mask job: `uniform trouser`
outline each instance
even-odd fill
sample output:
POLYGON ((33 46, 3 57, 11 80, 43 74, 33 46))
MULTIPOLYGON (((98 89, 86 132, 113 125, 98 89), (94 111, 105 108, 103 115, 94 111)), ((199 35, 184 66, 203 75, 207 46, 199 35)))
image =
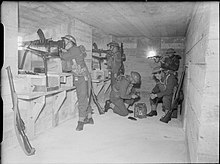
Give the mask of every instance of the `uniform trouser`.
POLYGON ((119 63, 115 65, 113 69, 112 67, 111 74, 111 86, 113 86, 113 85, 116 81, 117 76, 121 75, 120 74, 121 63, 119 63))
POLYGON ((74 83, 76 87, 76 89, 77 97, 78 101, 79 117, 87 117, 88 113, 91 113, 92 111, 92 110, 91 106, 89 102, 89 98, 90 96, 88 95, 89 93, 88 79, 87 82, 84 77, 85 76, 81 76, 76 78, 78 78, 78 79, 77 81, 75 77, 75 79, 74 83))
POLYGON ((162 108, 164 111, 169 110, 171 109, 172 95, 168 95, 170 96, 164 96, 160 98, 157 97, 153 99, 150 98, 151 111, 152 110, 156 110, 158 103, 162 101, 162 108))
POLYGON ((118 96, 116 92, 112 91, 111 90, 110 97, 110 101, 116 106, 113 108, 113 112, 120 115, 121 116, 127 116, 129 113, 126 106, 125 107, 125 103, 130 104, 130 103, 132 104, 134 100, 132 100, 128 101, 124 100, 118 96))

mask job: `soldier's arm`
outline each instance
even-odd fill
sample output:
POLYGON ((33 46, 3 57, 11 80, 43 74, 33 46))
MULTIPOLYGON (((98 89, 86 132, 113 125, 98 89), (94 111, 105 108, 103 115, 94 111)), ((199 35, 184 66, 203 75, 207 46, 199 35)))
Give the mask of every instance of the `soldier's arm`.
POLYGON ((159 97, 159 98, 164 96, 167 95, 171 95, 173 91, 173 88, 177 85, 177 81, 174 75, 170 75, 167 80, 167 83, 165 91, 164 91, 157 93, 157 97, 159 97))
POLYGON ((66 61, 71 60, 74 58, 73 53, 72 55, 71 50, 68 50, 70 51, 60 53, 60 57, 61 59, 66 61))
POLYGON ((155 93, 153 94, 160 92, 160 90, 157 84, 156 84, 154 88, 152 89, 151 93, 155 93))

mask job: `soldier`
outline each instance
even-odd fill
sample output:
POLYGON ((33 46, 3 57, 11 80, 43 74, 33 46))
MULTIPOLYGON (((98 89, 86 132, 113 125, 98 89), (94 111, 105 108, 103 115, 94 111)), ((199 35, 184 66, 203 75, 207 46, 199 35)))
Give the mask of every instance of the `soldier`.
POLYGON ((178 72, 180 62, 181 56, 177 55, 174 54, 176 53, 175 50, 173 48, 169 48, 171 49, 168 49, 165 56, 161 58, 163 59, 160 60, 161 65, 161 69, 162 67, 163 69, 173 73, 177 76, 175 77, 179 76, 177 74, 177 70, 178 72))
POLYGON ((113 42, 108 43, 107 46, 109 47, 110 53, 107 54, 107 63, 109 70, 110 68, 111 76, 111 84, 112 86, 115 81, 116 77, 120 75, 120 74, 124 74, 124 68, 122 56, 120 49, 120 47, 118 43, 113 41, 113 42))
MULTIPOLYGON (((109 108, 113 109, 113 112, 120 115, 121 116, 126 116, 130 113, 128 112, 126 105, 130 105, 128 104, 125 105, 126 101, 131 100, 133 100, 139 97, 139 95, 136 95, 133 91, 132 93, 133 85, 136 84, 137 84, 141 82, 141 77, 139 73, 137 72, 133 72, 133 70, 130 74, 130 75, 125 76, 121 75, 117 77, 116 82, 113 84, 112 89, 110 95, 110 100, 107 100, 105 104, 105 112, 107 112, 109 108)), ((130 101, 130 103, 134 103, 131 101, 130 101)))
POLYGON ((66 63, 66 67, 64 69, 67 71, 71 71, 74 76, 74 85, 76 86, 76 90, 78 101, 79 117, 78 124, 76 130, 79 131, 83 130, 84 123, 85 124, 94 124, 94 121, 92 117, 92 109, 89 102, 89 96, 91 91, 90 86, 91 88, 91 77, 84 59, 86 56, 85 47, 81 45, 77 47, 76 41, 74 37, 70 35, 65 36, 61 38, 65 41, 65 49, 62 49, 62 53, 60 55, 61 59, 66 63))
POLYGON ((165 72, 163 68, 159 67, 155 67, 152 72, 153 76, 154 80, 155 78, 156 84, 152 91, 150 95, 150 100, 151 110, 152 111, 147 114, 148 117, 156 116, 157 114, 157 107, 158 103, 162 101, 162 110, 166 113, 169 111, 167 110, 171 110, 172 97, 173 95, 174 87, 176 87, 178 83, 178 82, 174 74, 169 72, 165 72))

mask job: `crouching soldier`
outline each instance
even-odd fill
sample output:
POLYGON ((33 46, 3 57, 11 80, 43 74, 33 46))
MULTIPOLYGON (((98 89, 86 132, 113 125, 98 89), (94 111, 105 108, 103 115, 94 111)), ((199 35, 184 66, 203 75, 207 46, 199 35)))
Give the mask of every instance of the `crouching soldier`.
POLYGON ((156 82, 156 84, 152 91, 150 95, 150 100, 151 110, 152 111, 147 114, 148 117, 156 116, 157 114, 157 106, 159 102, 162 102, 162 110, 166 113, 170 110, 171 110, 172 97, 173 95, 174 87, 176 87, 178 83, 178 81, 174 74, 170 72, 165 72, 161 67, 157 67, 155 68, 154 68, 152 73, 153 75, 153 77, 156 82))
POLYGON ((126 116, 130 113, 129 112, 126 106, 133 103, 134 100, 140 96, 136 94, 132 91, 132 89, 134 84, 137 84, 141 82, 141 77, 139 73, 138 72, 134 72, 132 71, 130 75, 125 76, 121 75, 117 77, 116 82, 113 84, 112 89, 110 95, 110 100, 107 100, 105 104, 105 112, 107 112, 110 108, 112 109, 114 113, 118 114, 121 116, 126 116), (124 105, 126 104, 124 103, 130 103, 128 104, 124 105))

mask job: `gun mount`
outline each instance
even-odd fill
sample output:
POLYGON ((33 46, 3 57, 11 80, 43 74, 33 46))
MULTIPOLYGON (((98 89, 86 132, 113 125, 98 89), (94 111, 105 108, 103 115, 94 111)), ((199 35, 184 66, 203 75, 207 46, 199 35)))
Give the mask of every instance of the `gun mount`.
POLYGON ((64 40, 53 41, 50 37, 50 39, 46 39, 42 30, 40 29, 38 29, 37 33, 40 39, 38 40, 30 41, 26 41, 22 42, 21 48, 22 46, 24 50, 25 50, 23 58, 20 67, 19 65, 19 69, 23 69, 24 63, 26 59, 27 53, 29 51, 30 51, 39 56, 43 58, 43 60, 47 58, 54 57, 59 57, 59 53, 61 52, 61 48, 65 48, 65 44, 64 40), (39 50, 43 48, 46 51, 39 50))
POLYGON ((43 59, 45 76, 46 76, 46 87, 48 87, 48 83, 47 66, 47 60, 51 58, 60 58, 59 52, 60 53, 62 48, 65 48, 65 44, 64 40, 53 41, 52 39, 46 39, 42 30, 40 29, 38 29, 37 33, 40 39, 39 40, 29 41, 23 42, 21 46, 22 46, 25 51, 23 56, 21 64, 19 68, 19 69, 23 69, 23 68, 26 58, 28 52, 31 52, 36 55, 42 58, 43 59), (42 47, 44 50, 46 51, 42 51, 42 47))

